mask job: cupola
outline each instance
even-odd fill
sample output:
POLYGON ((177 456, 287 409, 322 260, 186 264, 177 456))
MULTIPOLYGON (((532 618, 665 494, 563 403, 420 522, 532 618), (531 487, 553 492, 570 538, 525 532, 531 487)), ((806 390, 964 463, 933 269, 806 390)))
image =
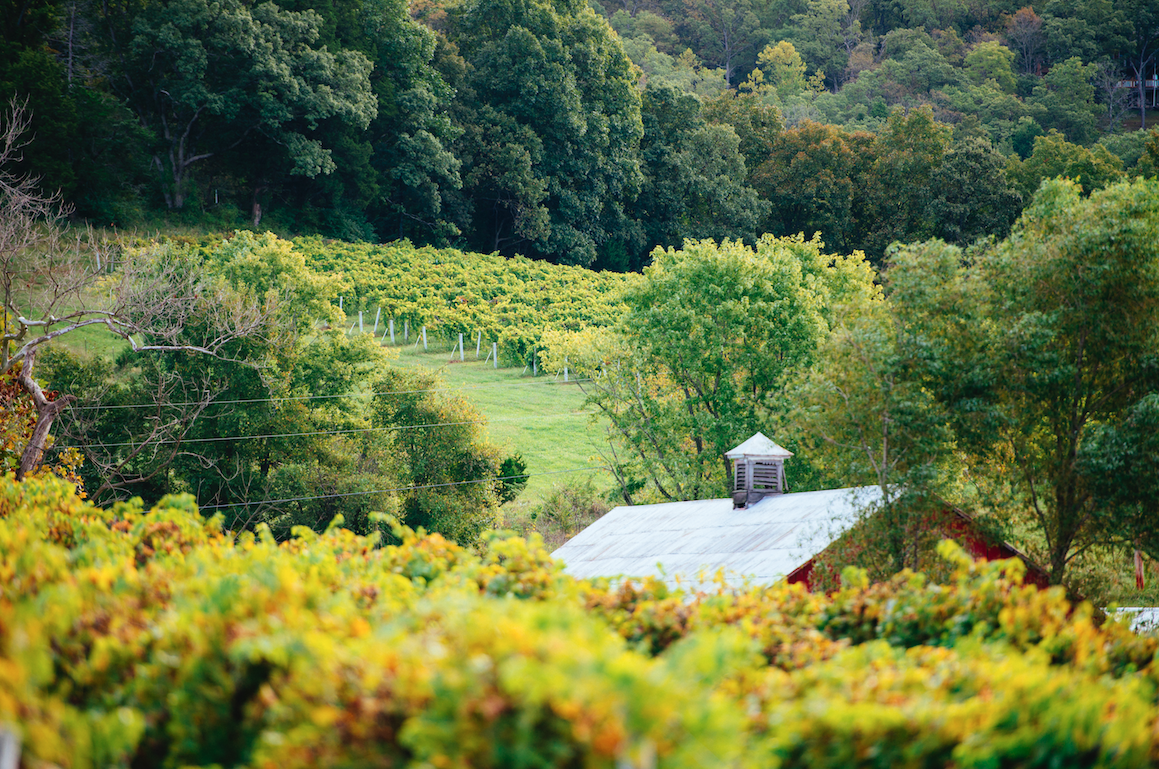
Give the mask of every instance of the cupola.
POLYGON ((734 476, 732 499, 734 508, 745 508, 768 495, 784 493, 787 489, 784 479, 784 460, 794 455, 764 435, 759 432, 724 455, 733 462, 734 476))

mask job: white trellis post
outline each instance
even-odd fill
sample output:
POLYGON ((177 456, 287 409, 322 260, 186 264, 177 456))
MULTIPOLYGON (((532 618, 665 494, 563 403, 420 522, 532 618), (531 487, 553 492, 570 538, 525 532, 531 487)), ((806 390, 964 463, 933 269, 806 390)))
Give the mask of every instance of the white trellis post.
POLYGON ((409 319, 404 319, 404 343, 409 342, 409 319))
POLYGON ((493 341, 492 348, 493 368, 498 369, 497 350, 497 343, 493 341))
POLYGON ((363 311, 359 309, 358 320, 358 325, 360 333, 364 333, 363 311))
POLYGON ((537 377, 537 349, 533 347, 532 362, 532 369, 533 377, 537 377))
POLYGON ((20 765, 21 747, 21 740, 19 734, 14 731, 0 725, 0 769, 16 769, 20 765))
POLYGON ((392 346, 395 344, 395 330, 394 319, 393 317, 389 319, 388 327, 389 325, 389 334, 392 346))
POLYGON ((460 332, 458 336, 459 342, 459 354, 460 362, 464 362, 464 335, 460 332))
POLYGON ((480 355, 481 344, 481 340, 482 332, 478 331, 477 335, 476 354, 476 359, 478 359, 480 355))
POLYGON ((569 357, 565 356, 564 375, 564 379, 565 383, 569 383, 569 375, 568 358, 569 357))
POLYGON ((375 322, 374 323, 373 334, 376 334, 379 323, 381 312, 381 308, 382 307, 378 306, 376 312, 375 322))
POLYGON ((343 303, 344 297, 340 295, 339 302, 339 307, 341 311, 343 308, 343 303))
POLYGON ((421 327, 421 339, 423 346, 424 352, 428 352, 427 331, 425 325, 421 327))

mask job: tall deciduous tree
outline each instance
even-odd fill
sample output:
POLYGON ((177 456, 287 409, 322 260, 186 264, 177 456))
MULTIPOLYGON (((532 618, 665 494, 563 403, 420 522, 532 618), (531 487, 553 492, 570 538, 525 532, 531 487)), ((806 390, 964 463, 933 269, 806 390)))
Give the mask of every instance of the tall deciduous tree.
POLYGON ((1005 28, 1005 37, 1011 48, 1017 53, 1020 70, 1023 74, 1030 74, 1036 71, 1040 63, 1040 58, 1043 42, 1042 20, 1032 7, 1027 6, 1019 10, 1010 17, 1005 28))
POLYGON ((448 33, 465 63, 459 90, 457 122, 464 132, 456 146, 463 164, 464 191, 474 209, 470 237, 474 246, 483 251, 522 252, 571 264, 590 265, 603 246, 633 239, 635 226, 625 213, 625 204, 636 196, 640 182, 640 98, 629 60, 605 20, 577 0, 471 0, 453 14, 448 33))
POLYGON ((824 256, 817 241, 764 237, 754 249, 738 243, 687 242, 682 250, 657 251, 642 283, 628 294, 629 309, 618 331, 623 341, 618 352, 599 351, 585 360, 593 380, 584 386, 591 400, 610 420, 612 460, 627 498, 643 483, 663 499, 691 499, 726 494, 730 467, 723 453, 757 430, 772 430, 788 407, 781 397, 787 374, 810 363, 826 330, 831 307, 874 290, 868 267, 862 259, 824 256))
POLYGON ((734 87, 743 75, 741 63, 755 61, 757 48, 766 40, 752 0, 684 0, 685 10, 684 20, 681 25, 686 37, 694 41, 696 49, 702 59, 724 70, 727 84, 734 87))
POLYGON ((866 132, 848 133, 837 127, 806 121, 778 136, 767 159, 754 173, 753 186, 773 205, 766 226, 768 231, 778 235, 804 234, 809 237, 818 232, 831 249, 848 251, 861 246, 867 213, 863 192, 867 185, 874 158, 873 135, 866 132))
MULTIPOLYGON (((972 254, 971 266, 964 268, 961 257, 937 260, 943 273, 937 281, 908 281, 921 289, 890 294, 908 326, 924 336, 925 379, 953 420, 959 447, 970 451, 976 463, 998 465, 1018 494, 1018 505, 1039 534, 1038 546, 1055 583, 1063 582, 1072 559, 1103 538, 1091 491, 1079 463, 1080 448, 1093 426, 1112 421, 1156 387, 1155 366, 1159 345, 1159 188, 1154 182, 1120 183, 1083 198, 1074 182, 1047 181, 1006 240, 972 254), (953 307, 953 313, 931 312, 930 308, 953 307)), ((908 271, 923 271, 946 246, 934 243, 909 247, 902 253, 908 271)))
POLYGON ((400 495, 400 512, 405 523, 413 527, 421 526, 463 543, 473 542, 482 531, 495 525, 494 512, 502 484, 496 480, 502 460, 496 449, 483 438, 482 430, 483 420, 473 406, 460 396, 439 396, 434 393, 435 379, 429 374, 388 370, 374 385, 373 425, 384 428, 399 427, 389 439, 392 452, 399 462, 399 476, 406 488, 400 495))
POLYGON ((1108 52, 1122 50, 1130 34, 1131 24, 1122 0, 1049 0, 1038 8, 1043 20, 1044 47, 1048 65, 1052 65, 1075 56, 1085 62, 1096 61, 1108 52))
MULTIPOLYGON (((643 95, 644 137, 641 146, 645 182, 632 210, 641 222, 649 248, 677 246, 686 238, 743 239, 754 241, 767 206, 745 182, 747 176, 744 159, 739 150, 739 139, 730 125, 708 124, 700 117, 700 102, 693 96, 662 86, 647 89, 643 95)), ((639 266, 646 257, 646 253, 633 260, 633 266, 639 266)))
POLYGON ((456 212, 451 210, 456 191, 462 187, 461 164, 451 148, 460 131, 452 124, 450 113, 453 92, 436 68, 436 35, 410 18, 407 3, 397 0, 369 0, 363 3, 361 21, 375 67, 370 79, 378 102, 378 115, 369 128, 373 152, 372 163, 378 174, 378 197, 369 207, 379 237, 385 240, 406 237, 419 241, 443 241, 458 234, 456 212))
POLYGON ((931 192, 931 180, 950 145, 951 132, 950 127, 937 123, 929 106, 907 112, 900 109, 893 110, 874 144, 875 155, 870 193, 874 224, 867 238, 867 249, 873 257, 880 258, 889 244, 896 240, 908 241, 929 235, 929 224, 926 218, 926 205, 931 192))
POLYGON ((190 174, 198 163, 254 140, 263 152, 279 154, 290 172, 312 177, 335 169, 330 151, 311 135, 321 121, 336 116, 364 129, 377 110, 369 82, 371 64, 363 54, 345 49, 334 53, 317 44, 322 20, 314 11, 290 12, 269 1, 253 5, 234 0, 163 0, 156 2, 101 6, 107 42, 117 66, 110 83, 158 140, 152 159, 166 204, 171 208, 182 208, 190 191, 190 174))
POLYGON ((849 57, 849 50, 846 46, 846 31, 844 25, 850 13, 849 3, 844 0, 809 0, 805 11, 792 17, 788 33, 795 47, 814 73, 823 73, 829 82, 835 84, 839 83, 849 57))
POLYGON ((1055 128, 1064 134, 1069 141, 1083 145, 1092 144, 1098 138, 1098 125, 1102 110, 1095 100, 1095 89, 1091 81, 1096 73, 1095 65, 1086 65, 1076 56, 1054 65, 1044 78, 1042 84, 1035 87, 1033 95, 1027 102, 1038 122, 1045 128, 1055 128))
POLYGON ((985 236, 1006 237, 1022 206, 1022 196, 1007 179, 1005 159, 986 138, 975 137, 953 145, 931 175, 927 215, 933 235, 963 246, 985 236))
POLYGON ((932 534, 927 523, 929 514, 945 504, 942 494, 952 467, 953 434, 943 406, 917 372, 924 352, 920 341, 879 294, 840 306, 831 331, 818 350, 817 363, 800 374, 792 391, 793 407, 791 419, 813 461, 824 465, 832 481, 840 486, 877 485, 882 496, 865 512, 861 530, 853 533, 869 551, 858 565, 871 566, 876 577, 885 578, 905 568, 920 568, 932 534))
POLYGON ((1024 162, 1012 157, 1008 162, 1008 173, 1013 183, 1027 200, 1031 198, 1044 179, 1063 177, 1077 181, 1087 193, 1123 179, 1122 161, 1101 144, 1091 149, 1069 142, 1058 132, 1052 130, 1049 134, 1035 138, 1032 153, 1024 162))
POLYGON ((1092 506, 1100 528, 1108 540, 1133 546, 1154 558, 1159 558, 1159 393, 1152 392, 1128 409, 1120 420, 1111 423, 1096 425, 1080 446, 1079 469, 1092 493, 1092 506))
POLYGON ((1154 3, 1147 0, 1125 0, 1119 4, 1129 24, 1129 32, 1125 33, 1126 44, 1123 49, 1128 68, 1136 82, 1137 105, 1139 109, 1141 130, 1146 128, 1146 80, 1155 74, 1157 57, 1159 57, 1159 7, 1154 3))

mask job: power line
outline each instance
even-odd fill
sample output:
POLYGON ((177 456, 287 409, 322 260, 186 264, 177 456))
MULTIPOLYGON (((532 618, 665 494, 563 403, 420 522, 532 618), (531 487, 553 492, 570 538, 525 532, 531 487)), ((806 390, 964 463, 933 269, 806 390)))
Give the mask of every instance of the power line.
POLYGON ((280 504, 301 501, 309 501, 407 491, 458 486, 513 479, 537 477, 593 470, 607 469, 607 466, 592 466, 540 473, 515 475, 463 481, 401 487, 368 491, 350 492, 326 495, 306 496, 278 499, 252 501, 214 505, 198 505, 201 510, 229 508, 268 504, 280 504))
MULTIPOLYGON (((428 392, 457 392, 494 387, 522 387, 536 385, 557 384, 553 379, 544 378, 544 380, 512 384, 504 382, 456 387, 450 386, 379 392, 367 391, 359 391, 330 395, 310 395, 212 401, 205 405, 226 405, 333 399, 387 395, 395 395, 416 394, 428 392)), ((139 403, 137 404, 102 405, 72 406, 69 410, 114 410, 158 407, 157 403, 139 403)), ((160 404, 168 407, 177 407, 203 405, 204 401, 188 401, 165 404, 160 404)), ((573 379, 570 383, 582 383, 592 381, 588 379, 573 379)))
POLYGON ((172 439, 149 441, 92 444, 57 447, 63 449, 69 448, 82 449, 92 446, 111 448, 137 446, 147 443, 154 445, 188 444, 263 439, 324 436, 325 435, 339 435, 452 426, 489 423, 522 419, 546 419, 579 416, 590 416, 599 412, 583 411, 519 417, 454 421, 449 422, 347 429, 343 430, 325 430, 272 434, 260 434, 233 436, 220 436, 200 438, 172 439))

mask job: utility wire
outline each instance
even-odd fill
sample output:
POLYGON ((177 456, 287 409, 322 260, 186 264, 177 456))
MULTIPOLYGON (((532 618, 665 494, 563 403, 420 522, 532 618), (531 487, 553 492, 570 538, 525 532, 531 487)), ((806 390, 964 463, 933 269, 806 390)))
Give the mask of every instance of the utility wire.
POLYGON ((515 475, 464 481, 409 486, 386 489, 342 493, 326 495, 308 496, 268 500, 263 500, 213 505, 199 505, 200 510, 218 509, 268 504, 272 505, 292 502, 339 498, 395 492, 409 491, 467 485, 497 481, 553 475, 584 471, 608 469, 602 465, 539 473, 515 475))
POLYGON ((544 419, 594 415, 599 412, 583 411, 518 417, 470 420, 410 425, 398 425, 364 428, 353 428, 342 430, 324 430, 274 434, 262 434, 231 436, 218 436, 212 437, 112 443, 92 443, 83 445, 56 447, 61 449, 70 448, 82 449, 92 447, 111 448, 137 446, 147 443, 154 445, 163 445, 205 443, 254 439, 264 439, 352 434, 476 424, 483 424, 520 419, 544 419))
MULTIPOLYGON (((545 378, 539 381, 511 384, 506 382, 455 387, 450 386, 409 390, 386 391, 386 392, 361 391, 330 395, 311 395, 210 401, 207 406, 314 400, 333 399, 387 395, 417 394, 427 392, 457 392, 494 387, 522 387, 534 385, 556 384, 555 380, 545 378)), ((137 404, 103 405, 71 406, 69 410, 111 410, 145 408, 155 408, 159 405, 155 403, 139 403, 137 404)), ((203 401, 188 401, 160 405, 167 407, 178 407, 202 405, 203 401)), ((573 379, 570 383, 582 383, 592 381, 588 379, 573 379)))

